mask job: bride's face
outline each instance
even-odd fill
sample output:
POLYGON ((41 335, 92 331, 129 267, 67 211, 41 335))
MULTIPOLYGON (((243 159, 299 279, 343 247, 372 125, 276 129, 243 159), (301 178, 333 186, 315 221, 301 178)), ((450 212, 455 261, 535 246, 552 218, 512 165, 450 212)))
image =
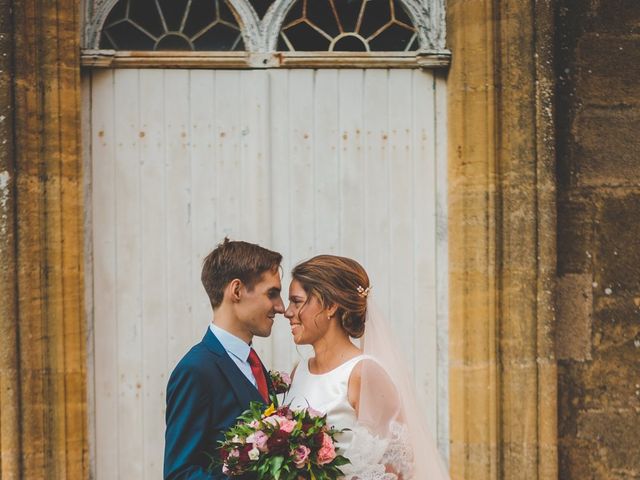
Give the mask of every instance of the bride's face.
POLYGON ((299 345, 306 344, 313 344, 325 335, 329 327, 329 321, 327 317, 327 311, 322 306, 319 300, 314 296, 308 296, 300 283, 294 279, 291 283, 289 289, 289 304, 285 312, 285 317, 289 319, 292 334, 294 342, 299 345))

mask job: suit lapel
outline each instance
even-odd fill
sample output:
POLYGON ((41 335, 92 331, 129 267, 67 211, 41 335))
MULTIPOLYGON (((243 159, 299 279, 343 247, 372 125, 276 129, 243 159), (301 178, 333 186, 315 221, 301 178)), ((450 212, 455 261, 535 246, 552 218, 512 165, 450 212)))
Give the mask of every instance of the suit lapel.
POLYGON ((215 335, 208 329, 202 341, 209 350, 216 355, 216 365, 228 381, 239 403, 248 408, 251 401, 264 403, 263 399, 256 387, 251 383, 234 362, 224 348, 215 335))

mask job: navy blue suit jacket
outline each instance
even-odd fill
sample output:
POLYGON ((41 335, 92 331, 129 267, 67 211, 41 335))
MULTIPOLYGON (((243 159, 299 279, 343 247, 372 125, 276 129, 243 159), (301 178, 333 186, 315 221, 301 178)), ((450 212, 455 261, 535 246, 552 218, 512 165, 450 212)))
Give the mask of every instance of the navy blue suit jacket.
MULTIPOLYGON (((235 423, 238 416, 249 407, 251 401, 264 402, 256 387, 248 380, 229 356, 217 338, 208 328, 203 340, 192 348, 180 361, 170 376, 167 388, 166 428, 164 462, 164 479, 169 480, 219 480, 227 478, 219 468, 210 473, 206 472, 211 459, 207 455, 217 456, 218 441, 222 439, 225 431, 235 423)), ((267 373, 267 380, 271 389, 270 379, 267 373)))

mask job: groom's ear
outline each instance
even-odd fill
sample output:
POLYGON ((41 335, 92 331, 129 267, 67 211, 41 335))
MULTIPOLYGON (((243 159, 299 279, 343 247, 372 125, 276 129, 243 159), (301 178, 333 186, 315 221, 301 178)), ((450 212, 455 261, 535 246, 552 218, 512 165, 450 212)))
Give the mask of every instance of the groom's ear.
POLYGON ((227 290, 230 300, 234 303, 239 302, 241 297, 241 292, 242 282, 238 279, 233 279, 228 285, 226 290, 227 290))

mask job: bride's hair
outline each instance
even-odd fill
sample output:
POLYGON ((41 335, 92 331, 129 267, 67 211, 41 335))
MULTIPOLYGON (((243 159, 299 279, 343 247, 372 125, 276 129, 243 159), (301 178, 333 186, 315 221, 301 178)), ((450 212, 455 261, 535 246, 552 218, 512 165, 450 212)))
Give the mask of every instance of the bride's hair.
POLYGON ((292 278, 298 281, 309 297, 314 294, 325 308, 333 305, 337 306, 336 315, 345 331, 353 338, 360 338, 364 333, 367 308, 367 296, 370 287, 368 274, 359 263, 349 258, 331 255, 319 255, 297 265, 292 271, 292 278))

